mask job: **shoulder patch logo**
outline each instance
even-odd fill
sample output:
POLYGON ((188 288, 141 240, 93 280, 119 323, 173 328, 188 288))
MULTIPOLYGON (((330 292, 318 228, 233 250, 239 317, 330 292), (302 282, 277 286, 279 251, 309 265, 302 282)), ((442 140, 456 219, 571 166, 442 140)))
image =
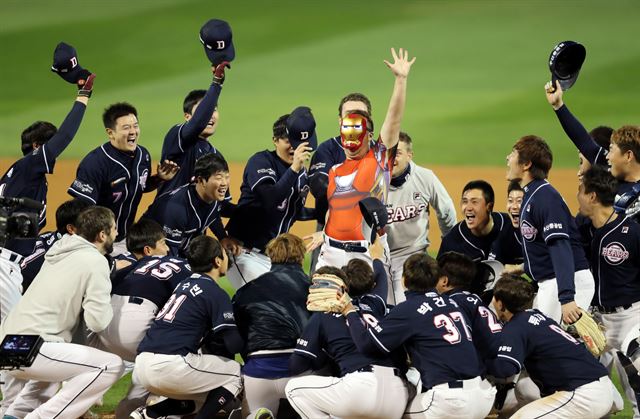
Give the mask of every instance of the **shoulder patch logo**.
POLYGON ((520 227, 521 231, 522 237, 526 239, 527 241, 531 241, 535 240, 538 230, 533 226, 526 220, 522 222, 520 227))
POLYGON ((629 257, 629 253, 626 249, 621 243, 617 242, 613 242, 602 248, 601 254, 604 258, 607 263, 611 265, 618 265, 624 262, 629 257))

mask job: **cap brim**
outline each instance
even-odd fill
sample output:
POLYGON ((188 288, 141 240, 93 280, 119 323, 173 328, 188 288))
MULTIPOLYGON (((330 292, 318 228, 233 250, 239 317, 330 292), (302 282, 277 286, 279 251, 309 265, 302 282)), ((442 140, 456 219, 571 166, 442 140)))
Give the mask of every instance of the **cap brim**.
POLYGON ((309 147, 311 147, 312 151, 315 151, 317 147, 317 135, 315 131, 314 129, 314 131, 310 137, 305 140, 289 140, 294 149, 304 142, 308 142, 309 143, 309 147))
POLYGON ((500 278, 504 270, 504 265, 500 262, 496 260, 484 260, 480 262, 490 267, 494 273, 495 279, 496 280, 500 278))
POLYGON ((72 84, 76 84, 76 82, 78 79, 80 74, 83 69, 80 65, 76 65, 76 67, 75 67, 70 70, 65 72, 61 71, 57 71, 53 65, 52 67, 52 71, 56 73, 66 81, 72 84))

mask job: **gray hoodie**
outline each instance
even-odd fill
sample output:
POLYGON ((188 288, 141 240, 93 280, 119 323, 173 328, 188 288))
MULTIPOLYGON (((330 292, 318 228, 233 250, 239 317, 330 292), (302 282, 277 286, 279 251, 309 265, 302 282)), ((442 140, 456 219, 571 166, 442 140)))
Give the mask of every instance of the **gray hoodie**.
POLYGON ((77 235, 66 235, 51 247, 47 253, 42 267, 25 294, 11 311, 0 327, 0 340, 7 334, 40 334, 46 341, 59 342, 71 342, 72 333, 79 321, 82 311, 87 328, 95 332, 102 331, 107 327, 113 315, 110 300, 111 285, 107 260, 92 243, 77 235))

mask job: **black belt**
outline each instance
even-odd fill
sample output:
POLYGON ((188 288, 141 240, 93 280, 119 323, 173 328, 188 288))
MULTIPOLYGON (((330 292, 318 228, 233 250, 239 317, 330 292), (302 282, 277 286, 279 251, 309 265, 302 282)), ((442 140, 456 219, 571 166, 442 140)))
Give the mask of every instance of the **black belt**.
POLYGON ((602 314, 611 314, 619 312, 631 308, 632 304, 625 304, 627 305, 617 306, 618 307, 612 306, 599 306, 601 305, 596 306, 596 309, 602 314))
MULTIPOLYGON (((373 365, 368 365, 366 366, 365 366, 355 370, 354 372, 373 372, 375 366, 373 365)), ((392 368, 394 375, 397 377, 402 377, 400 370, 396 368, 392 368)), ((390 368, 392 367, 384 367, 386 368, 390 368)), ((381 367, 383 366, 378 366, 381 367)))
MULTIPOLYGON (((440 384, 445 384, 451 389, 459 388, 463 388, 464 384, 464 380, 454 380, 456 381, 451 381, 446 383, 442 383, 440 384)), ((428 388, 422 386, 422 391, 420 392, 424 393, 428 391, 434 387, 428 388)))
POLYGON ((134 304, 140 305, 143 304, 144 300, 143 298, 139 297, 130 296, 128 302, 134 304))
POLYGON ((23 256, 22 255, 4 248, 0 248, 1 255, 4 259, 8 260, 17 264, 19 264, 23 258, 23 256))
POLYGON ((329 246, 344 250, 348 252, 367 253, 368 249, 360 244, 360 242, 340 242, 329 238, 329 246))

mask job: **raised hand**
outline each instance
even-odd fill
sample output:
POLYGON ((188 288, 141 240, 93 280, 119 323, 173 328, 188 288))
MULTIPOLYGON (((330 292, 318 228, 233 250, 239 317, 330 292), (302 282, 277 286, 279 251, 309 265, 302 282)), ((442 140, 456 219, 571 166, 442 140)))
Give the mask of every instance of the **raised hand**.
POLYGON ((392 71, 395 77, 400 78, 406 78, 410 71, 411 66, 415 61, 416 57, 413 57, 410 61, 408 58, 408 52, 402 48, 399 49, 398 53, 396 53, 395 49, 391 47, 391 51, 393 59, 393 63, 386 60, 384 60, 385 65, 392 71))
POLYGON ((158 164, 157 169, 157 174, 160 179, 164 181, 168 181, 172 179, 180 168, 175 162, 168 160, 164 160, 164 162, 158 164))
POLYGON ((554 110, 557 110, 563 106, 563 91, 560 85, 559 81, 555 80, 555 89, 553 86, 551 81, 545 84, 545 91, 547 100, 554 110))

